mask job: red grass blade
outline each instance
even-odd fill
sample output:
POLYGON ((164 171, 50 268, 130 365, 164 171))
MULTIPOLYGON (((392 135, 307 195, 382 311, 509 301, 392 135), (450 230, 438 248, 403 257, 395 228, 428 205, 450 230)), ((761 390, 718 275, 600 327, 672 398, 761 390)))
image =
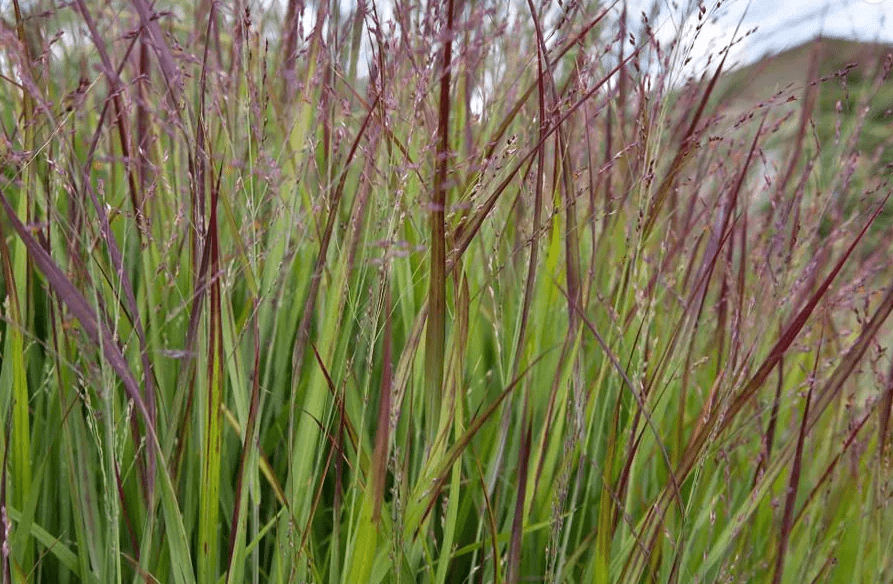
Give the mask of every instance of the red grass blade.
POLYGON ((444 38, 440 78, 440 99, 438 111, 437 144, 432 202, 429 214, 430 236, 430 264, 428 302, 429 311, 426 335, 425 368, 426 382, 426 411, 431 417, 427 424, 430 430, 428 439, 432 445, 439 430, 440 404, 442 399, 445 356, 446 322, 446 236, 445 213, 447 204, 449 160, 451 156, 450 150, 449 131, 451 100, 452 37, 454 33, 454 17, 453 0, 447 0, 446 28, 443 32, 444 38))
POLYGON ((805 441, 807 421, 809 417, 809 412, 814 386, 814 381, 819 362, 819 357, 821 353, 822 344, 820 340, 816 352, 809 390, 807 394, 802 417, 790 476, 787 491, 773 579, 773 584, 780 584, 782 578, 785 558, 793 524, 793 515, 802 469, 803 447, 805 441))

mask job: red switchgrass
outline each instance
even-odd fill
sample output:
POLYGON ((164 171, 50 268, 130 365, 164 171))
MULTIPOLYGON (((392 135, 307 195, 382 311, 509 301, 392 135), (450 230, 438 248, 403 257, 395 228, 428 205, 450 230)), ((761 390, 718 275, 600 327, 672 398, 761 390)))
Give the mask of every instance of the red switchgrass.
MULTIPOLYGON (((114 463, 83 472, 90 487, 107 471, 104 516, 100 489, 82 495, 95 507, 80 511, 55 484, 33 494, 42 507, 65 501, 71 521, 33 513, 22 524, 58 540, 34 574, 191 581, 193 557, 202 581, 281 580, 493 581, 685 582, 691 578, 761 581, 832 576, 832 554, 847 554, 832 535, 844 519, 816 536, 813 520, 825 492, 842 492, 842 460, 851 460, 860 484, 880 482, 889 453, 893 369, 884 376, 893 293, 885 274, 888 184, 874 179, 842 113, 831 143, 823 137, 821 104, 828 85, 849 73, 821 78, 821 59, 813 56, 798 99, 788 88, 740 113, 723 103, 734 57, 722 50, 715 68, 682 88, 670 87, 669 57, 676 48, 656 42, 651 15, 637 28, 618 3, 548 6, 529 1, 510 12, 497 3, 399 3, 384 21, 379 6, 287 3, 283 14, 252 14, 245 3, 177 6, 196 18, 189 27, 140 0, 115 13, 78 0, 75 20, 87 34, 40 57, 22 47, 13 62, 71 64, 85 47, 83 92, 70 113, 55 113, 61 85, 23 70, 16 84, 19 125, 4 134, 12 162, 25 161, 46 197, 32 200, 11 162, 0 196, 18 251, 0 237, 9 329, 19 323, 29 343, 27 429, 43 447, 43 427, 75 413, 93 434, 28 455, 61 484, 57 459, 114 463), (68 531, 88 515, 127 562, 98 567, 68 531), (102 412, 90 401, 101 390, 88 387, 103 369, 112 369, 127 401, 102 412), (33 149, 15 133, 25 129, 66 137, 33 149), (27 281, 15 282, 14 255, 26 250, 27 281), (74 355, 91 342, 102 350, 74 355), (96 431, 101 414, 115 419, 96 431)), ((7 423, 0 508, 6 509, 10 431, 21 429, 7 423)), ((842 498, 841 515, 858 517, 862 500, 842 498)), ((867 538, 868 563, 888 558, 867 538)), ((4 578, 16 570, 4 556, 4 578)))
MULTIPOLYGON (((707 401, 675 471, 676 480, 680 482, 686 479, 698 463, 709 440, 714 439, 738 420, 737 414, 749 403, 801 331, 815 307, 828 291, 835 277, 846 263, 855 248, 883 207, 886 199, 875 211, 821 284, 784 330, 756 372, 736 395, 732 396, 728 404, 722 407, 714 400, 707 401)), ((868 340, 874 338, 880 325, 893 309, 893 287, 887 296, 892 301, 882 303, 871 322, 874 326, 866 327, 856 344, 844 357, 842 363, 819 394, 819 399, 807 429, 816 422, 816 416, 830 403, 832 395, 849 375, 867 347, 868 340)), ((643 561, 649 557, 654 546, 669 507, 666 503, 671 498, 678 496, 678 486, 671 489, 668 485, 663 491, 656 505, 648 511, 647 530, 651 535, 643 543, 643 561)))

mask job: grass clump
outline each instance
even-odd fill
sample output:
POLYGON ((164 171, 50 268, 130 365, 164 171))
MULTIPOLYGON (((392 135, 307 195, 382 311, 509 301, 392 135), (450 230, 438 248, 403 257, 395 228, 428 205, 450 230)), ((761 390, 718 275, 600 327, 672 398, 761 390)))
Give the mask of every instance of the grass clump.
MULTIPOLYGON (((281 12, 250 3, 178 5, 78 1, 68 5, 15 3, 4 12, 2 75, 2 361, 0 365, 2 582, 605 582, 877 582, 891 579, 890 436, 893 372, 890 361, 889 164, 876 111, 827 107, 827 80, 816 66, 748 105, 723 97, 728 54, 719 49, 702 77, 675 83, 685 47, 657 43, 658 14, 632 19, 620 5, 476 2, 288 3, 281 12)), ((885 100, 892 56, 849 88, 850 104, 885 100)), ((694 23, 710 18, 717 7, 704 5, 694 23)))

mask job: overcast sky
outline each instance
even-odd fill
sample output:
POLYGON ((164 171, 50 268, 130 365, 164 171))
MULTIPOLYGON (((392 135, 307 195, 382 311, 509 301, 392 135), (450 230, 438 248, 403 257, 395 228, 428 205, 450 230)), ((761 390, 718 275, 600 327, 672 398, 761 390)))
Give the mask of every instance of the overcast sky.
MULTIPOLYGON (((751 58, 757 58, 767 51, 774 51, 796 45, 819 35, 852 38, 863 40, 878 40, 893 43, 893 0, 828 0, 824 2, 813 0, 753 0, 748 9, 745 21, 748 27, 758 25, 761 29, 754 37, 750 53, 751 58)), ((738 15, 742 12, 745 2, 736 0, 735 4, 740 4, 738 15)))
MULTIPOLYGON (((695 9, 686 23, 680 22, 687 0, 677 0, 677 8, 672 7, 673 0, 657 0, 662 8, 658 22, 658 37, 663 43, 674 37, 680 25, 689 33, 682 36, 689 41, 683 45, 690 46, 692 60, 689 70, 703 64, 705 54, 714 54, 728 43, 740 20, 742 32, 758 26, 757 31, 735 46, 732 57, 739 65, 757 60, 767 53, 781 51, 822 35, 871 41, 876 40, 893 44, 893 0, 750 0, 726 0, 717 10, 717 0, 703 0, 707 11, 706 23, 694 42, 690 33, 698 23, 698 13, 695 9)), ((652 5, 653 0, 631 0, 631 14, 637 14, 652 5)))

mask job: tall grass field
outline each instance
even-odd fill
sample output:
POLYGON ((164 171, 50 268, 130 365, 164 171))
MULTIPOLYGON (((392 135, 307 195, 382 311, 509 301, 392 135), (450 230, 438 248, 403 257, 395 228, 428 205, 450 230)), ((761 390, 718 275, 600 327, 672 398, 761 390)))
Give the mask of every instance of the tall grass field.
POLYGON ((699 60, 690 41, 727 6, 710 1, 637 12, 620 1, 468 0, 323 1, 9 0, 0 11, 0 583, 321 584, 720 583, 893 583, 893 200, 893 48, 828 38, 744 68, 733 49, 755 32, 742 27, 699 60))

